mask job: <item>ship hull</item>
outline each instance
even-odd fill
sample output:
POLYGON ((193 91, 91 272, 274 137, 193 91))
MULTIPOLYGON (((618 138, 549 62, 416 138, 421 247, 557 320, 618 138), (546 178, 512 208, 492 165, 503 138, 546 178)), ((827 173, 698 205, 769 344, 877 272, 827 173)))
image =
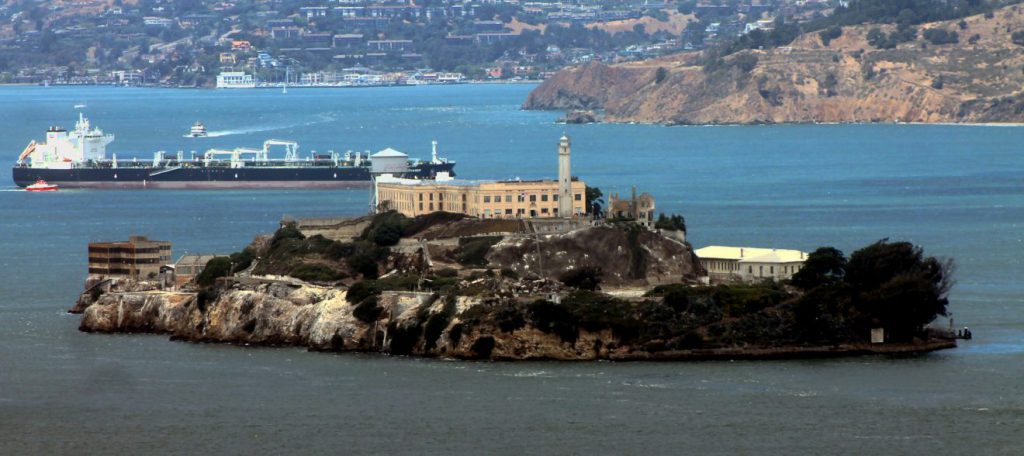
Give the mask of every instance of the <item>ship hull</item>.
MULTIPOLYGON (((139 188, 174 189, 205 188, 209 189, 230 188, 348 188, 369 186, 372 175, 367 167, 350 167, 313 166, 309 167, 243 167, 239 168, 213 167, 152 168, 148 167, 50 169, 44 168, 14 167, 12 171, 14 183, 20 187, 26 187, 41 179, 63 188, 139 188)), ((408 178, 432 178, 439 172, 445 171, 452 173, 453 163, 422 164, 399 175, 408 178)))

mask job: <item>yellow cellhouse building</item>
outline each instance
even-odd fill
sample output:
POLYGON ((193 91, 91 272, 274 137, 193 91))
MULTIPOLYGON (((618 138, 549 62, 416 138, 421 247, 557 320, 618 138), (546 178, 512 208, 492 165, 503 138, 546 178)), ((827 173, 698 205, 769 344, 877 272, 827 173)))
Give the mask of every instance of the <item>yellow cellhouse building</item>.
POLYGON ((570 139, 564 135, 558 145, 559 175, 557 180, 472 181, 452 179, 442 172, 433 180, 403 179, 384 174, 375 178, 375 194, 378 210, 395 210, 409 217, 440 211, 460 213, 479 218, 545 218, 582 216, 587 213, 584 182, 571 177, 570 164, 570 139))

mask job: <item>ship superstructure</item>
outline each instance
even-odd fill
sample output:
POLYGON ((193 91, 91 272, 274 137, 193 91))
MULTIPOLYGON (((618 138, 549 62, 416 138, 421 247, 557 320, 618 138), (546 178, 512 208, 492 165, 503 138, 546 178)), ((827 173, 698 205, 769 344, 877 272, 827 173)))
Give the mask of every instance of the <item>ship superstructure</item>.
POLYGON ((368 151, 338 153, 330 150, 325 154, 314 153, 300 155, 298 142, 272 139, 264 142, 261 148, 210 149, 201 154, 179 151, 173 155, 161 150, 154 153, 151 159, 107 157, 106 147, 115 137, 92 126, 82 113, 74 130, 69 132, 59 127, 49 127, 44 143, 31 142, 20 155, 12 171, 15 183, 23 188, 41 179, 65 188, 141 187, 154 188, 219 188, 264 187, 272 188, 345 187, 370 184, 373 176, 385 173, 408 178, 430 179, 443 172, 453 175, 454 162, 437 156, 437 143, 433 143, 432 157, 430 161, 409 160, 409 156, 389 147, 373 155, 368 151), (284 151, 283 157, 272 157, 272 151, 284 151))
POLYGON ((35 141, 30 142, 18 159, 17 164, 22 166, 27 158, 31 167, 36 168, 59 169, 69 169, 77 163, 106 159, 106 146, 114 140, 114 135, 106 134, 98 128, 90 128, 89 120, 79 113, 79 118, 75 125, 75 129, 70 132, 58 126, 52 126, 47 129, 45 142, 40 144, 35 141))

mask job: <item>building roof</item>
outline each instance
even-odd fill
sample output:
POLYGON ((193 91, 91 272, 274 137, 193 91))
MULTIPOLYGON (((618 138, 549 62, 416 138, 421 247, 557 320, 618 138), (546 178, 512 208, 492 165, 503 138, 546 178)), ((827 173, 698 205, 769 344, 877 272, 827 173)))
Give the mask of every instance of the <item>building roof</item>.
MULTIPOLYGON (((557 180, 553 179, 538 179, 526 180, 518 179, 498 180, 490 179, 492 180, 480 179, 472 180, 452 178, 443 178, 440 172, 437 179, 421 179, 403 178, 395 177, 391 174, 383 174, 377 178, 377 185, 383 185, 424 186, 438 185, 451 186, 477 186, 489 184, 506 184, 513 186, 520 184, 557 184, 557 180)), ((573 178, 571 182, 575 185, 580 182, 577 178, 573 178)))
POLYGON ((204 265, 217 256, 228 256, 226 255, 204 254, 186 254, 181 256, 175 264, 175 266, 195 266, 204 265))
POLYGON ((378 185, 395 184, 405 186, 429 186, 434 185, 457 186, 476 186, 482 183, 495 182, 495 181, 470 180, 449 178, 445 179, 441 178, 437 179, 421 179, 401 178, 395 177, 390 174, 383 174, 377 178, 378 185))
POLYGON ((371 158, 377 158, 400 157, 406 158, 409 156, 406 154, 389 147, 376 153, 371 156, 371 158))
POLYGON ((736 260, 743 262, 770 263, 784 263, 801 262, 805 261, 807 257, 807 253, 797 250, 745 247, 718 246, 710 246, 695 250, 698 257, 704 259, 713 259, 736 260))

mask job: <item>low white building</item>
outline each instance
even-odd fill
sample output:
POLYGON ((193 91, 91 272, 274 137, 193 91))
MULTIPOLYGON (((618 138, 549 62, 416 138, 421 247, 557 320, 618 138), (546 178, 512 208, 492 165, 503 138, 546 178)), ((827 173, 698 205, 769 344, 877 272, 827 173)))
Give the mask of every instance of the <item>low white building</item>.
POLYGON ((222 72, 217 76, 216 85, 217 88, 255 88, 256 84, 254 76, 241 72, 222 72))
POLYGON ((758 282, 764 280, 783 280, 790 279, 802 266, 807 257, 807 253, 797 250, 762 248, 722 246, 710 246, 699 249, 695 252, 704 268, 707 272, 711 281, 729 281, 758 282))

